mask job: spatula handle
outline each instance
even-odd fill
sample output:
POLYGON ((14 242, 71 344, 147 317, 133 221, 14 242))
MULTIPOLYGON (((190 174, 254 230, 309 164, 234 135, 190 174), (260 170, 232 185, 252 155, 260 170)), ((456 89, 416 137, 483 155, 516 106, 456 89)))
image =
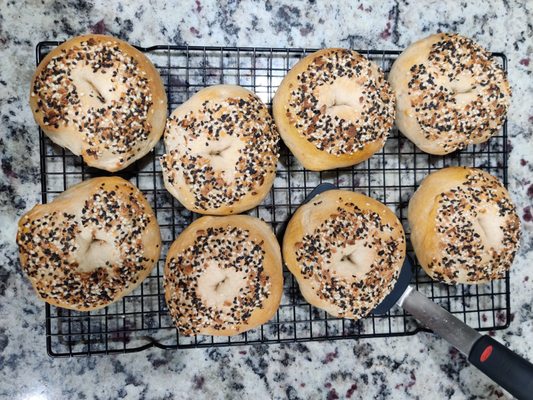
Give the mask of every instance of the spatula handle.
POLYGON ((469 361, 488 376, 518 399, 533 399, 533 365, 490 337, 481 335, 470 327, 417 291, 410 285, 397 303, 426 326, 442 337, 468 357, 469 361))
POLYGON ((469 361, 493 380, 518 399, 533 399, 533 364, 532 364, 489 336, 484 335, 474 344, 468 357, 469 361))

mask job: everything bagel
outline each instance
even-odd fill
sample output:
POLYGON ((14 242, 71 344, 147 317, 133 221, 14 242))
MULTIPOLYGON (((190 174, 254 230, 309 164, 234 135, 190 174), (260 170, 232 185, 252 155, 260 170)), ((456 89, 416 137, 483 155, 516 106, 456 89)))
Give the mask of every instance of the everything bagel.
POLYGON ((35 119, 47 136, 55 143, 82 157, 89 166, 113 172, 124 168, 145 155, 154 147, 163 133, 167 112, 166 94, 158 72, 146 56, 122 40, 103 35, 84 35, 69 40, 52 50, 39 65, 31 81, 30 105, 35 119))
POLYGON ((318 51, 309 55, 298 62, 288 73, 277 90, 273 102, 273 114, 281 136, 286 145, 305 168, 315 171, 319 171, 350 166, 365 160, 383 147, 394 122, 394 96, 384 75, 378 66, 355 51, 343 49, 333 48, 318 51))
POLYGON ((309 303, 326 311, 334 316, 356 319, 364 317, 390 293, 397 279, 405 257, 405 237, 401 223, 392 211, 380 202, 361 194, 340 190, 330 190, 318 195, 298 209, 289 222, 283 240, 283 254, 286 265, 297 280, 302 294, 309 303))
POLYGON ((174 111, 168 121, 164 137, 166 149, 166 154, 162 156, 161 161, 165 185, 168 191, 190 210, 201 214, 224 215, 238 213, 251 209, 260 203, 268 193, 275 177, 276 165, 279 156, 278 149, 279 135, 266 106, 255 94, 241 87, 233 85, 219 85, 202 89, 174 111))
POLYGON ((509 105, 511 93, 506 74, 495 62, 490 54, 471 39, 462 36, 442 33, 430 36, 411 45, 397 58, 390 71, 389 80, 397 98, 396 123, 400 131, 422 150, 431 154, 441 155, 465 148, 468 144, 478 144, 486 141, 499 130, 505 119, 509 105))
POLYGON ((508 193, 498 179, 484 171, 479 169, 463 167, 448 167, 432 173, 425 178, 410 200, 408 210, 408 218, 411 231, 411 239, 418 261, 429 276, 436 280, 449 284, 464 283, 475 284, 503 278, 510 268, 519 246, 520 234, 520 220, 508 193))
POLYGON ((278 242, 270 227, 258 218, 244 215, 219 217, 205 216, 195 221, 181 233, 170 248, 167 257, 164 276, 165 297, 169 310, 181 334, 235 335, 251 329, 268 321, 279 307, 283 286, 282 261, 278 242))
POLYGON ((161 236, 156 218, 149 204, 142 194, 133 184, 119 177, 92 178, 73 186, 49 203, 36 206, 20 218, 17 236, 22 269, 30 280, 39 298, 53 305, 74 310, 85 311, 95 310, 107 306, 134 290, 149 274, 159 258, 161 247, 161 236))

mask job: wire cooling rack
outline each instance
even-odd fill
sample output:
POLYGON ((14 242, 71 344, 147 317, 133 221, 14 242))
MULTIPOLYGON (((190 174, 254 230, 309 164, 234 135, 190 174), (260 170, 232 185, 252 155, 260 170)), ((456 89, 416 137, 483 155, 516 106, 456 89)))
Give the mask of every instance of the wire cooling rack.
MULTIPOLYGON (((164 245, 160 260, 150 276, 131 294, 102 310, 91 312, 77 312, 46 305, 46 343, 50 356, 67 356, 139 351, 153 346, 167 349, 358 338, 382 337, 410 335, 422 330, 411 316, 396 306, 383 316, 370 316, 358 321, 335 318, 311 306, 303 299, 291 274, 284 268, 284 292, 280 308, 271 321, 256 329, 234 337, 182 336, 176 330, 167 311, 162 286, 164 261, 169 245, 195 217, 175 200, 164 188, 158 159, 164 152, 162 140, 152 152, 118 175, 130 180, 142 190, 152 205, 159 221, 164 245)), ((423 153, 397 131, 393 130, 383 149, 368 160, 354 167, 317 173, 305 170, 283 146, 273 189, 262 204, 249 213, 264 219, 279 235, 290 216, 314 187, 323 182, 331 182, 340 188, 362 192, 388 205, 400 217, 409 238, 409 227, 406 222, 408 201, 418 184, 428 173, 446 166, 459 165, 479 167, 497 176, 507 185, 507 127, 504 123, 503 130, 489 141, 446 156, 434 156, 423 153)), ((312 50, 299 49, 154 46, 140 49, 154 62, 166 87, 170 112, 203 87, 216 84, 237 84, 252 90, 268 105, 285 74, 298 60, 312 50)), ((413 282, 417 289, 475 329, 482 331, 506 328, 510 321, 510 277, 484 285, 466 285, 448 286, 432 282, 417 264, 413 282)), ((109 175, 105 172, 87 167, 80 158, 54 144, 40 131, 42 202, 49 202, 68 187, 90 177, 109 175)), ((399 51, 359 51, 388 72, 399 51)), ((36 47, 37 63, 59 42, 40 42, 36 47)), ((494 57, 507 70, 506 57, 496 52, 494 57)), ((414 258, 412 247, 408 246, 408 253, 414 258)))

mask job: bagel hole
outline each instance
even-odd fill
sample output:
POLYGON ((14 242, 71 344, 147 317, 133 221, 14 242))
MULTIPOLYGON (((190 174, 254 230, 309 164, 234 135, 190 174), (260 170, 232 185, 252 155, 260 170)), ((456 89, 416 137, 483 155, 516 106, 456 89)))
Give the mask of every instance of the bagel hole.
POLYGON ((329 106, 330 108, 335 107, 346 106, 351 107, 352 105, 345 101, 340 101, 336 98, 334 98, 333 103, 329 106))
POLYGON ((106 241, 101 239, 93 238, 88 247, 87 252, 89 252, 93 250, 97 247, 99 247, 107 243, 106 241))
POLYGON ((350 253, 343 255, 340 262, 348 262, 352 264, 356 270, 354 271, 360 274, 366 274, 370 269, 373 259, 373 252, 368 252, 358 249, 350 253))
POLYGON ((490 248, 497 250, 502 246, 502 242, 504 238, 502 226, 503 223, 502 218, 497 215, 495 215, 491 212, 485 212, 479 214, 477 218, 478 223, 482 234, 482 237, 490 248))
POLYGON ((452 95, 468 94, 468 93, 472 92, 473 88, 474 87, 463 87, 461 88, 451 88, 451 91, 452 95))
POLYGON ((340 261, 343 262, 349 262, 353 264, 357 264, 352 260, 352 257, 351 259, 352 254, 347 254, 349 255, 343 255, 340 261))
POLYGON ((87 248, 85 254, 88 259, 99 259, 106 254, 114 252, 113 247, 112 249, 112 244, 105 240, 94 237, 89 243, 87 248))
POLYGON ((95 93, 96 94, 96 98, 102 103, 105 103, 106 101, 105 97, 102 94, 96 86, 91 80, 87 79, 84 79, 95 93))
POLYGON ((230 148, 230 146, 226 146, 225 148, 214 150, 210 150, 209 153, 210 156, 221 156, 221 154, 225 151, 230 148))
POLYGON ((101 238, 97 238, 94 234, 86 243, 86 247, 82 248, 82 252, 78 255, 78 270, 82 272, 89 272, 101 267, 110 267, 117 262, 118 258, 117 251, 110 242, 101 238))
POLYGON ((474 88, 473 83, 473 79, 471 75, 466 74, 462 74, 457 76, 452 80, 451 80, 449 84, 449 88, 453 95, 466 94, 472 92, 474 88))
POLYGON ((362 83, 355 79, 345 77, 341 77, 334 80, 332 83, 319 86, 315 94, 318 100, 318 106, 322 112, 344 120, 354 120, 360 117, 361 109, 361 99, 364 99, 362 83))
POLYGON ((227 276, 225 277, 217 283, 216 283, 215 287, 215 291, 219 289, 218 288, 222 285, 227 281, 228 277, 227 276))
POLYGON ((327 107, 328 111, 340 110, 345 108, 352 109, 358 106, 357 103, 359 101, 351 96, 348 97, 344 94, 339 94, 335 93, 327 107))
POLYGON ((242 271, 238 271, 232 268, 225 268, 219 265, 216 260, 209 260, 198 280, 196 289, 199 296, 202 298, 206 305, 214 308, 225 307, 228 302, 231 304, 236 296, 244 289, 247 284, 246 274, 242 271))
POLYGON ((332 268, 338 276, 365 276, 370 270, 375 258, 375 251, 369 247, 365 247, 364 242, 360 241, 352 245, 347 246, 341 253, 337 263, 332 268))

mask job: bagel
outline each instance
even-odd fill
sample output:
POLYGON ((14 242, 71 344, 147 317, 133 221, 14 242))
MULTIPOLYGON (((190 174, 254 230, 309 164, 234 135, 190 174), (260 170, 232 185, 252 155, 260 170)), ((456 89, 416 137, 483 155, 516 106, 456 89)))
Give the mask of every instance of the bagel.
POLYGON ((159 258, 161 247, 160 231, 156 218, 149 204, 142 194, 133 184, 119 177, 104 177, 91 179, 72 186, 49 203, 35 206, 19 220, 17 237, 21 266, 40 299, 55 306, 80 311, 88 311, 102 308, 118 300, 132 291, 148 276, 159 258))
POLYGON ((442 33, 433 35, 412 44, 394 62, 389 75, 389 80, 396 95, 396 124, 401 132, 423 151, 432 154, 441 155, 465 148, 468 144, 478 144, 486 141, 497 132, 505 120, 510 101, 511 92, 505 71, 495 63, 490 53, 470 39, 456 34, 446 34, 442 33))
POLYGON ((244 215, 219 217, 205 216, 195 221, 183 231, 170 247, 167 257, 164 274, 165 297, 169 311, 175 322, 180 334, 187 335, 199 334, 228 336, 238 334, 251 329, 270 320, 279 307, 283 288, 282 260, 279 245, 270 227, 258 218, 244 215))
POLYGON ((278 145, 279 135, 266 106, 255 94, 241 87, 233 85, 219 85, 202 89, 174 111, 168 121, 164 137, 167 152, 161 158, 164 181, 166 189, 189 210, 202 214, 225 215, 243 212, 256 206, 264 199, 273 184, 279 152, 278 145))
POLYGON ((509 195, 497 178, 480 169, 461 167, 448 167, 432 173, 425 178, 410 200, 408 208, 408 219, 411 231, 411 242, 420 265, 432 279, 452 285, 457 283, 478 284, 505 277, 505 273, 509 270, 519 246, 520 234, 520 221, 509 195))
POLYGON ((350 166, 365 160, 383 147, 394 122, 394 96, 382 72, 378 66, 355 51, 336 48, 331 48, 318 51, 307 56, 298 62, 285 77, 276 92, 273 102, 273 115, 281 136, 286 145, 305 168, 315 171, 319 171, 350 166))
POLYGON ((55 143, 82 157, 89 166, 113 172, 124 168, 145 155, 155 146, 163 133, 167 112, 166 93, 158 72, 148 58, 124 41, 106 35, 83 35, 69 40, 52 50, 42 61, 35 72, 31 83, 30 104, 35 119, 47 136, 55 143))
POLYGON ((405 256, 405 237, 401 223, 392 211, 380 202, 361 194, 340 190, 330 190, 320 194, 299 208, 290 220, 283 239, 283 257, 288 268, 297 280, 302 294, 309 303, 324 310, 334 316, 355 319, 363 318, 376 307, 392 290, 398 278, 405 256))

